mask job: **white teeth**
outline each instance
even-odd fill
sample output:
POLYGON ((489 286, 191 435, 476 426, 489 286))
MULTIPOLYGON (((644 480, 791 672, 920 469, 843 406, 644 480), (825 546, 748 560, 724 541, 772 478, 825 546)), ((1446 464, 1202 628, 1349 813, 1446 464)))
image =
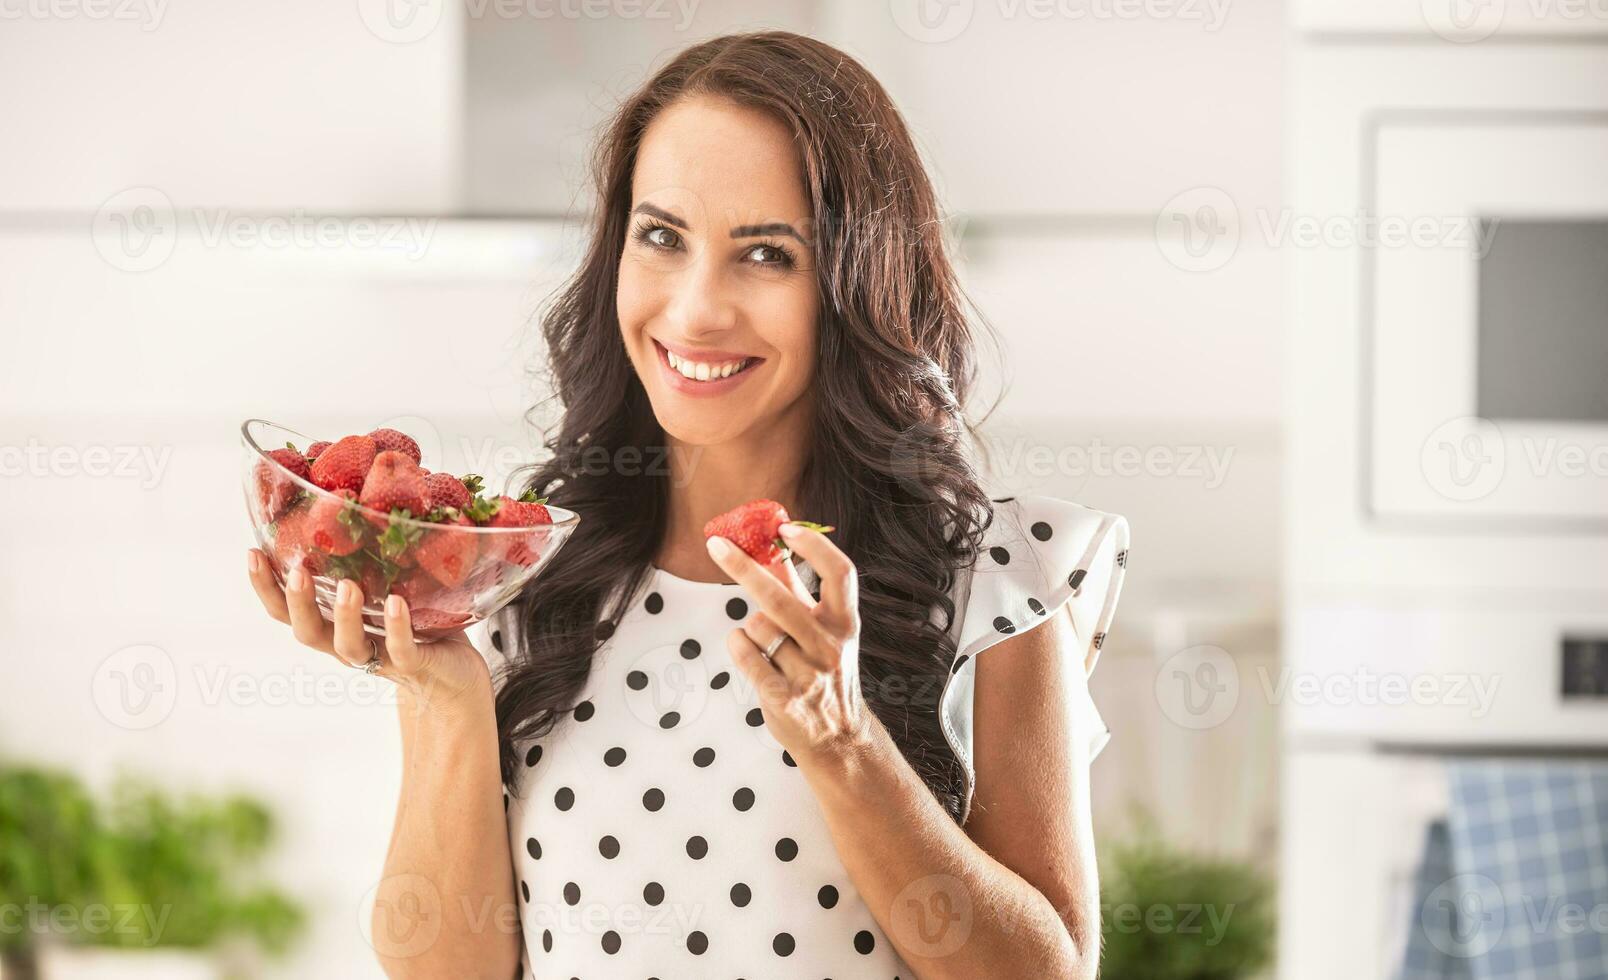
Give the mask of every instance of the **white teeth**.
POLYGON ((743 369, 750 361, 746 358, 741 360, 716 364, 690 361, 675 354, 667 349, 666 353, 668 362, 672 368, 685 377, 698 381, 716 380, 727 377, 743 369))

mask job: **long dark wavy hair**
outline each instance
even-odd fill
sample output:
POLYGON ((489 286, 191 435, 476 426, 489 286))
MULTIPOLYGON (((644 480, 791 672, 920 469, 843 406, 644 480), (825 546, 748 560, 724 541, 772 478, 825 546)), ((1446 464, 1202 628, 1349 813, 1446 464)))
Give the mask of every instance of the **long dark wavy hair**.
POLYGON ((563 413, 526 485, 583 516, 573 539, 512 607, 520 632, 499 685, 497 714, 504 784, 517 785, 516 741, 544 736, 577 703, 599 646, 610 636, 648 578, 665 532, 670 486, 668 470, 598 464, 626 458, 652 460, 667 440, 624 348, 616 307, 617 275, 628 226, 633 168, 645 128, 666 107, 688 96, 714 96, 769 112, 792 130, 811 204, 818 286, 823 302, 818 332, 817 413, 800 492, 804 514, 836 527, 835 541, 858 566, 862 630, 860 668, 863 697, 951 817, 960 818, 965 773, 940 729, 939 701, 954 655, 952 586, 959 570, 973 561, 993 511, 967 451, 974 430, 963 409, 976 374, 973 327, 944 243, 938 202, 904 122, 883 87, 857 61, 823 42, 783 31, 723 36, 686 49, 624 102, 603 131, 594 153, 595 216, 584 260, 541 315, 550 384, 563 413))

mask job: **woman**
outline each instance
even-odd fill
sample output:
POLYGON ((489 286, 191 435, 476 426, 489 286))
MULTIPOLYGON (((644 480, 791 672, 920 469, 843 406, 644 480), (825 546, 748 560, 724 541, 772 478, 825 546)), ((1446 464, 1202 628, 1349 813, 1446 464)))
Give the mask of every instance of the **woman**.
MULTIPOLYGON (((1047 497, 989 501, 963 447, 973 350, 931 188, 902 120, 879 84, 844 53, 799 35, 768 33, 722 37, 686 50, 621 107, 596 154, 596 222, 588 255, 543 322, 563 424, 529 486, 583 516, 573 541, 487 631, 481 657, 466 638, 415 645, 404 601, 390 598, 381 674, 400 685, 406 775, 374 921, 376 947, 391 977, 1094 977, 1101 947, 1086 771, 1107 734, 1084 685, 1117 601, 1127 533, 1122 520, 1047 497), (792 560, 763 565, 701 528, 710 517, 761 496, 836 530, 783 529, 792 560)), ((343 581, 332 626, 318 615, 305 574, 295 573, 282 593, 256 553, 252 579, 271 616, 291 624, 297 640, 356 666, 370 660, 355 584, 343 581)))

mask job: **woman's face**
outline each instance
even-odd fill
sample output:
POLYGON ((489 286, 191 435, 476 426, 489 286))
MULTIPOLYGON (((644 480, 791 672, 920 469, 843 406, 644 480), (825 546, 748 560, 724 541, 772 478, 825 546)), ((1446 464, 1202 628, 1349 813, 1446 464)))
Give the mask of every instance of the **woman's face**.
POLYGON ((813 377, 819 296, 810 242, 810 208, 792 136, 782 123, 762 112, 721 100, 700 97, 682 100, 661 112, 645 131, 633 176, 631 213, 618 276, 617 311, 626 348, 665 432, 688 444, 709 446, 764 432, 789 413, 806 410, 813 377))

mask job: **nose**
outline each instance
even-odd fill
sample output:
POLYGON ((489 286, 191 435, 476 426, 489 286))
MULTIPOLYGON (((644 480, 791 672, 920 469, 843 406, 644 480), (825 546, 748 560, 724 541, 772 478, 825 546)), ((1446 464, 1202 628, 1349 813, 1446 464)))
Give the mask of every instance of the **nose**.
POLYGON ((720 335, 736 327, 739 319, 739 300, 735 288, 717 262, 703 254, 684 265, 670 286, 671 293, 664 309, 664 319, 682 339, 692 342, 720 335))

